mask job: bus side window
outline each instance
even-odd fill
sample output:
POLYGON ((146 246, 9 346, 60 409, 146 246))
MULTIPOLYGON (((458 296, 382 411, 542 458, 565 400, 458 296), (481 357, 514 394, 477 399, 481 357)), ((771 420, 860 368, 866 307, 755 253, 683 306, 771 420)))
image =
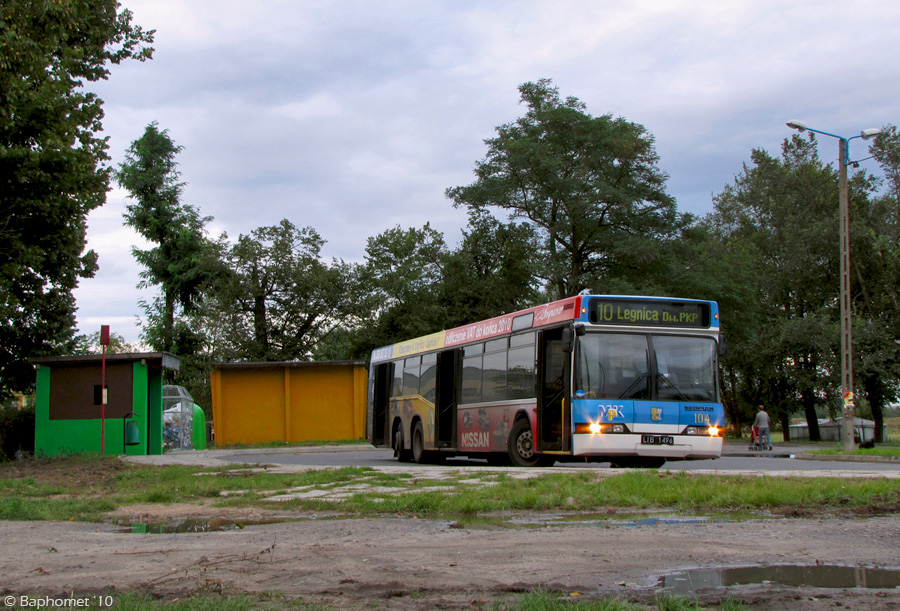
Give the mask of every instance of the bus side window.
POLYGON ((431 353, 422 356, 422 361, 420 383, 420 394, 429 402, 434 403, 435 399, 436 360, 437 353, 431 353))
POLYGON ((396 398, 402 396, 403 366, 403 361, 394 361, 393 376, 391 384, 391 390, 390 394, 391 398, 396 398))
POLYGON ((482 399, 482 358, 483 344, 479 344, 472 346, 466 346, 464 349, 464 354, 462 370, 461 396, 460 403, 464 404, 479 403, 482 399))
POLYGON ((522 399, 535 397, 535 349, 533 344, 510 349, 508 356, 508 365, 507 374, 508 394, 507 399, 522 399))
POLYGON ((419 394, 420 357, 405 358, 403 374, 402 392, 404 397, 411 397, 419 394))

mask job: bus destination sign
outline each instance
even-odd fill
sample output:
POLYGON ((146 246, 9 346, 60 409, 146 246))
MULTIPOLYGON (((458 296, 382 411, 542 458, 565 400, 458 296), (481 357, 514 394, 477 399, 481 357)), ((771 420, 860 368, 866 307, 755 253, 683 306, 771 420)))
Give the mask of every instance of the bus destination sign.
POLYGON ((590 322, 597 324, 624 326, 639 326, 693 328, 710 328, 710 311, 709 304, 694 302, 668 301, 645 301, 614 299, 592 298, 590 308, 590 322))

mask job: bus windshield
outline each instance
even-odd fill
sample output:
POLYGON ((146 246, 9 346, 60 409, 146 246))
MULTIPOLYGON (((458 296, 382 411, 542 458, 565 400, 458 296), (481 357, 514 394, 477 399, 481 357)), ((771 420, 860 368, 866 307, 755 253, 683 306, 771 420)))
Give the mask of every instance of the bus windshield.
POLYGON ((716 379, 716 344, 713 339, 693 336, 610 333, 589 333, 579 338, 575 376, 575 398, 619 399, 624 400, 699 401, 717 402, 718 394, 716 379))

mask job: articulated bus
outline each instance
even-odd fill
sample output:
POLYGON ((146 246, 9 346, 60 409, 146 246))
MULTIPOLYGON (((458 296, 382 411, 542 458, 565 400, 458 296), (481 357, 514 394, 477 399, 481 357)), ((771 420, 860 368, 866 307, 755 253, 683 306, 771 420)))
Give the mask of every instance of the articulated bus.
POLYGON ((721 456, 724 416, 717 373, 720 345, 718 305, 711 301, 649 297, 581 295, 373 350, 371 357, 367 415, 367 437, 375 447, 392 448, 399 461, 432 462, 451 455, 486 459, 492 464, 541 467, 559 461, 609 462, 618 467, 659 467, 668 459, 710 459, 721 456))

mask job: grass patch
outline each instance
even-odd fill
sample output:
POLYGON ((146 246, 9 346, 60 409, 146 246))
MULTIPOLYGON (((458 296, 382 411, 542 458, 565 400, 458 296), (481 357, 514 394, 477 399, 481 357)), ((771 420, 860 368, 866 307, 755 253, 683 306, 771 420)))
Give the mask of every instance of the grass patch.
POLYGON ((863 514, 888 513, 900 510, 900 481, 891 479, 779 478, 669 474, 636 471, 603 477, 589 471, 582 473, 553 473, 526 480, 502 478, 493 486, 450 485, 439 491, 427 480, 408 481, 405 493, 385 492, 361 492, 338 502, 310 499, 286 501, 284 506, 292 509, 349 511, 364 515, 383 513, 437 517, 454 517, 513 511, 604 511, 610 508, 651 509, 671 509, 683 511, 722 509, 733 511, 746 510, 768 510, 793 515, 838 511, 863 514))
MULTIPOLYGON (((112 600, 114 609, 121 611, 243 611, 247 609, 259 609, 275 611, 289 610, 306 611, 324 611, 332 608, 314 603, 277 594, 268 594, 229 596, 214 594, 198 593, 174 600, 160 600, 141 593, 131 592, 116 593, 112 592, 106 595, 93 597, 93 605, 81 608, 93 611, 101 611, 111 608, 108 604, 98 606, 98 599, 112 600)), ((52 606, 44 608, 57 609, 68 609, 73 607, 60 607, 52 606)), ((10 609, 21 610, 33 608, 14 606, 10 609)))
POLYGON ((684 599, 668 597, 658 597, 652 605, 640 604, 608 597, 599 599, 582 597, 580 593, 558 594, 543 592, 535 592, 522 595, 508 602, 493 604, 492 611, 642 611, 654 609, 661 611, 748 611, 746 607, 735 601, 728 599, 719 604, 708 606, 702 606, 695 602, 684 599))
POLYGON ((856 456, 885 457, 896 458, 900 458, 900 444, 894 442, 890 442, 886 444, 879 444, 874 448, 862 449, 858 448, 850 452, 845 452, 840 448, 811 450, 810 453, 817 455, 833 455, 856 456))
POLYGON ((345 468, 330 470, 314 470, 289 474, 268 473, 248 468, 234 469, 225 467, 212 469, 172 465, 164 467, 135 469, 123 472, 115 477, 112 486, 116 493, 130 495, 129 503, 163 503, 186 502, 219 497, 222 492, 239 490, 248 493, 251 497, 256 493, 307 486, 325 486, 348 482, 373 470, 366 468, 345 468))
MULTIPOLYGON (((722 611, 748 611, 747 607, 728 599, 718 604, 703 606, 691 601, 675 598, 658 598, 649 604, 635 603, 611 597, 598 599, 582 596, 578 593, 560 594, 538 591, 531 593, 513 595, 499 594, 492 600, 487 600, 479 608, 494 611, 722 611)), ((103 596, 103 600, 111 600, 118 611, 242 611, 246 609, 260 609, 270 611, 333 611, 338 608, 330 604, 290 597, 274 593, 249 594, 228 596, 208 593, 197 593, 173 600, 162 600, 137 592, 112 593, 103 596)), ((95 605, 81 608, 97 611, 108 609, 109 605, 97 606, 96 602, 101 596, 94 596, 95 605)), ((413 601, 428 601, 426 593, 417 593, 410 596, 413 601)), ((30 608, 16 605, 9 608, 17 611, 30 608)), ((64 607, 46 607, 55 609, 64 607)))
POLYGON ((126 463, 115 458, 88 455, 48 459, 36 459, 0 464, 0 520, 65 520, 94 521, 103 519, 105 514, 127 505, 149 503, 197 503, 219 498, 221 491, 243 490, 251 498, 260 499, 263 493, 305 486, 327 486, 350 482, 371 472, 370 468, 348 468, 328 470, 317 470, 287 474, 268 473, 246 467, 207 468, 178 466, 153 467, 126 463))
POLYGON ((38 499, 23 497, 1 497, 0 502, 0 520, 28 520, 51 521, 71 520, 78 521, 93 521, 103 514, 115 510, 118 506, 114 499, 94 498, 62 498, 38 499))
POLYGON ((184 503, 302 511, 350 512, 360 515, 393 514, 456 518, 489 513, 517 511, 570 511, 601 512, 613 509, 700 511, 722 509, 732 511, 772 511, 790 515, 825 515, 832 513, 867 515, 900 512, 900 479, 781 478, 699 475, 650 471, 552 473, 521 480, 503 472, 475 474, 464 471, 434 479, 353 467, 302 471, 288 474, 267 472, 245 466, 210 468, 179 466, 150 467, 97 456, 50 461, 33 460, 0 465, 0 520, 103 520, 105 514, 127 505, 184 503), (290 492, 326 494, 340 492, 343 498, 302 498, 274 503, 266 498, 290 492))

